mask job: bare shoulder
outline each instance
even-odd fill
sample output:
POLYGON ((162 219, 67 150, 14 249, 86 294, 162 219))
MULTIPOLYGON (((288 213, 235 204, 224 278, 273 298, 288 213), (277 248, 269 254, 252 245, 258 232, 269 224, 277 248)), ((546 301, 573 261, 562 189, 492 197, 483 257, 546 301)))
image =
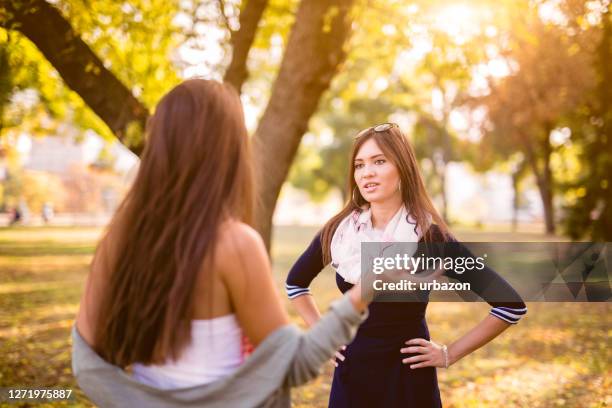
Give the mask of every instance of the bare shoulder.
POLYGON ((245 223, 235 220, 227 220, 221 224, 218 237, 220 249, 225 249, 236 252, 245 253, 261 249, 265 250, 265 246, 261 237, 255 229, 245 223))
POLYGON ((232 307, 245 334, 256 347, 263 339, 279 327, 287 324, 289 320, 282 306, 273 278, 270 263, 263 240, 253 228, 243 223, 234 220, 224 222, 219 231, 218 253, 223 266, 220 270, 220 276, 227 291, 232 307))
MULTIPOLYGON (((215 254, 216 261, 223 270, 239 268, 242 269, 247 264, 250 266, 267 262, 267 252, 263 240, 257 231, 248 225, 239 221, 233 220, 228 220, 221 224, 218 236, 218 243, 215 254)), ((252 270, 252 268, 247 269, 252 270)))

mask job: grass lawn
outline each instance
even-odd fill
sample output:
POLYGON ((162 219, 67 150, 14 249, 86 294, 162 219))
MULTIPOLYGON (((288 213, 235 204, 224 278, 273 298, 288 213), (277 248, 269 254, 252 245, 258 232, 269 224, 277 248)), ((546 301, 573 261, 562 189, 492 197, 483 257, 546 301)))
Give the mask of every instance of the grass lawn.
MULTIPOLYGON (((607 303, 530 303, 528 316, 516 326, 511 328, 491 343, 460 361, 448 370, 440 369, 438 373, 443 402, 448 407, 603 407, 612 404, 610 337, 612 330, 611 306, 607 303)), ((90 260, 101 229, 93 228, 0 228, 0 386, 47 386, 71 388, 76 392, 76 400, 64 405, 91 406, 72 378, 70 366, 70 332, 90 260)), ((449 343, 467 331, 488 313, 489 305, 482 303, 430 303, 427 314, 431 335, 435 341, 449 343)), ((315 229, 304 227, 280 227, 275 230, 273 251, 275 280, 284 299, 283 281, 288 269, 313 236, 315 229)), ((327 364, 320 378, 292 392, 295 407, 326 407, 330 388, 331 364, 327 364)), ((507 233, 457 230, 458 238, 468 241, 540 241, 545 237, 532 233, 512 235, 507 233)), ((332 271, 326 268, 313 284, 312 291, 320 307, 324 309, 338 295, 332 271)), ((285 300, 295 322, 300 323, 298 318, 285 300)))

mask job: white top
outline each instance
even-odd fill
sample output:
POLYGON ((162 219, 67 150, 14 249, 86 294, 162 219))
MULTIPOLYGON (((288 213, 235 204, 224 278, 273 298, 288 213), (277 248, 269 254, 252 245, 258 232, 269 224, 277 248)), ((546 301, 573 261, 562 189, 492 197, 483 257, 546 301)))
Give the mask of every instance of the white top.
POLYGON ((230 374, 238 368, 243 361, 242 344, 242 331, 234 314, 209 319, 192 321, 192 342, 182 350, 179 358, 175 361, 168 359, 164 364, 156 365, 144 365, 137 363, 133 364, 133 377, 140 382, 161 389, 169 389, 187 387, 209 383, 230 374))

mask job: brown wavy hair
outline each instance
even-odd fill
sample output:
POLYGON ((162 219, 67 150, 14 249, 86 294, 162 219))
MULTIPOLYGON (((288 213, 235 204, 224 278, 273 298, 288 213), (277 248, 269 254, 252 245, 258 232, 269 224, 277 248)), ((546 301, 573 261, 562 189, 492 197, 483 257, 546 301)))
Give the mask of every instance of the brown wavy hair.
POLYGON ((387 158, 397 167, 401 182, 402 200, 406 208, 416 221, 419 228, 425 232, 423 237, 426 242, 432 242, 435 234, 429 228, 430 221, 438 225, 442 236, 446 240, 449 236, 448 227, 436 209, 426 189, 413 147, 397 125, 381 132, 375 132, 373 128, 357 137, 353 144, 350 156, 348 186, 349 198, 343 209, 326 223, 321 232, 321 240, 324 265, 331 262, 331 241, 334 233, 341 221, 355 210, 361 212, 363 207, 369 204, 360 193, 354 178, 354 164, 355 158, 361 147, 368 139, 374 139, 387 158))
POLYGON ((247 133, 240 99, 234 89, 218 82, 200 79, 191 79, 179 84, 162 98, 147 125, 145 146, 136 178, 110 225, 107 234, 98 248, 112 235, 112 242, 105 242, 114 249, 108 252, 105 262, 107 276, 95 332, 95 350, 107 361, 123 368, 137 361, 145 364, 161 362, 168 357, 177 358, 181 350, 190 340, 193 301, 196 278, 203 271, 211 277, 212 270, 202 266, 213 264, 213 251, 220 224, 229 217, 250 223, 253 204, 252 187, 252 173, 247 133))

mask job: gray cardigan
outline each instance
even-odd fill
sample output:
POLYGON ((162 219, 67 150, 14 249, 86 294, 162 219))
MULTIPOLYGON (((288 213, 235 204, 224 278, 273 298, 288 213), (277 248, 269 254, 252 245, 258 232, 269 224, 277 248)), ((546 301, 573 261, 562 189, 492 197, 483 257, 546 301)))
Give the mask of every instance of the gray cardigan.
POLYGON ((305 333, 292 325, 286 325, 276 330, 268 336, 233 374, 205 385, 169 390, 160 390, 138 382, 122 369, 108 363, 96 354, 78 333, 76 326, 72 330, 73 347, 72 354, 72 369, 79 385, 92 402, 101 407, 196 407, 282 407, 290 407, 290 387, 301 385, 318 375, 320 367, 328 360, 341 345, 348 344, 354 336, 357 326, 366 318, 367 314, 359 314, 346 295, 333 302, 328 312, 305 333))

